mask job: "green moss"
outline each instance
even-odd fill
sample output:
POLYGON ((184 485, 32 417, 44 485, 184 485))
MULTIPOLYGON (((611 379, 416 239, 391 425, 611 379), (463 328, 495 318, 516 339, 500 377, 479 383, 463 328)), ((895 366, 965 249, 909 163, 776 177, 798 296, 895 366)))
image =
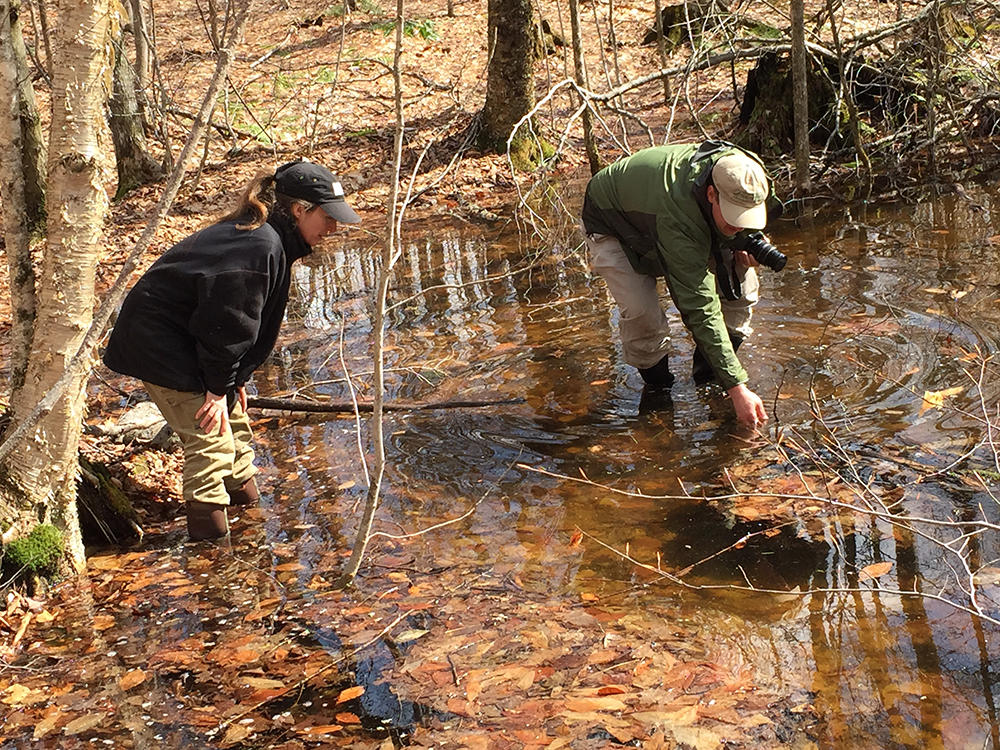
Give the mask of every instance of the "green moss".
POLYGON ((4 567, 14 573, 22 571, 24 575, 46 576, 56 572, 60 558, 64 550, 62 534, 54 525, 43 524, 34 528, 29 535, 11 542, 4 550, 4 567))
POLYGON ((543 139, 528 137, 514 139, 510 145, 510 156, 513 166, 520 171, 533 171, 546 159, 551 158, 555 153, 554 146, 543 139))
POLYGON ((784 37, 785 32, 778 28, 759 21, 752 21, 744 24, 748 31, 752 34, 762 38, 776 40, 784 37))

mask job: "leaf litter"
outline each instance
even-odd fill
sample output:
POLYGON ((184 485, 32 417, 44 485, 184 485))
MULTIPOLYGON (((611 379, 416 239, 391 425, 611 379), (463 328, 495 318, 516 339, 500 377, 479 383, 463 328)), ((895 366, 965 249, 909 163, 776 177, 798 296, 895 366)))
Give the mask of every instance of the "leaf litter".
POLYGON ((530 592, 506 577, 459 564, 420 571, 401 547, 382 560, 408 561, 406 581, 375 577, 348 591, 337 590, 318 575, 300 588, 275 581, 275 571, 299 552, 289 545, 283 557, 258 548, 249 530, 232 550, 191 545, 97 557, 88 577, 57 587, 47 605, 52 620, 37 624, 12 657, 18 668, 0 671, 0 698, 10 710, 0 733, 0 743, 45 742, 68 749, 101 740, 127 744, 137 732, 172 746, 182 737, 219 747, 370 747, 386 740, 404 746, 474 747, 485 736, 491 747, 602 747, 607 743, 654 747, 729 745, 735 747, 781 747, 780 735, 811 722, 808 711, 793 712, 791 699, 755 682, 747 665, 718 663, 697 649, 698 635, 669 618, 636 618, 635 607, 602 604, 600 598, 530 592), (374 699, 388 690, 393 702, 389 714, 374 699))

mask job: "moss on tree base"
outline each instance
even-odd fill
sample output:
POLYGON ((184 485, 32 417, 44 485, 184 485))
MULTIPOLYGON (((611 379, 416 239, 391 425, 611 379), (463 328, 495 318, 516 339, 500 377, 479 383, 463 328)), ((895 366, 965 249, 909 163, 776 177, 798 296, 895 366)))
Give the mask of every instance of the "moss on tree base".
POLYGON ((52 524, 39 524, 27 536, 14 540, 3 549, 3 569, 6 575, 29 580, 35 578, 52 576, 58 571, 60 559, 64 551, 63 534, 52 524))

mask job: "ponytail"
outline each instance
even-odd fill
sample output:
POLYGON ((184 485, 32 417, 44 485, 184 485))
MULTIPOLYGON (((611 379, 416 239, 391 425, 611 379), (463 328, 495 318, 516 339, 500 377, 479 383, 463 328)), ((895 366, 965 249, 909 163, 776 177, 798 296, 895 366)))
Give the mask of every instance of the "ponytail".
POLYGON ((237 228, 243 230, 251 230, 259 228, 266 222, 274 202, 274 194, 273 190, 275 178, 273 172, 262 171, 257 174, 247 186, 242 194, 236 207, 230 212, 221 218, 220 221, 238 221, 237 228))
POLYGON ((242 230, 255 230, 265 223, 272 212, 292 218, 292 205, 298 203, 310 210, 316 206, 308 201, 289 197, 274 190, 275 174, 263 170, 257 174, 244 190, 236 207, 217 221, 237 221, 236 228, 242 230))

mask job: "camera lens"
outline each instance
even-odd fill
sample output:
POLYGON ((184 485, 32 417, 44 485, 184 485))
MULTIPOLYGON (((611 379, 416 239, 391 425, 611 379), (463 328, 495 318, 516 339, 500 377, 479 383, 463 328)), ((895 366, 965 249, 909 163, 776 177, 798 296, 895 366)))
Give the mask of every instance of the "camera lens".
POLYGON ((761 233, 757 232, 748 237, 744 249, 748 252, 760 263, 775 271, 781 271, 785 266, 787 262, 787 256, 779 251, 774 245, 766 241, 761 233))

